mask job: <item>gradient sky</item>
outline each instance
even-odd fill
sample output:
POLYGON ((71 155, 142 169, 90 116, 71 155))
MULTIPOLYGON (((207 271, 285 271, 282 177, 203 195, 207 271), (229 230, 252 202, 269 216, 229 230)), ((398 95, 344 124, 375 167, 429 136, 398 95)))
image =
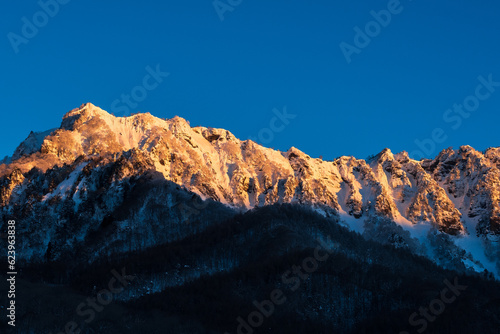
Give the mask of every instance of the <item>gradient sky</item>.
MULTIPOLYGON (((367 23, 374 20, 370 12, 386 9, 392 1, 340 0, 336 1, 252 0, 220 0, 226 4, 236 4, 220 18, 211 0, 177 1, 72 1, 60 6, 58 13, 44 24, 38 1, 7 2, 0 15, 0 89, 2 100, 0 143, 0 156, 11 155, 16 147, 32 131, 41 131, 60 126, 63 114, 87 101, 111 112, 115 100, 141 86, 150 66, 171 73, 134 108, 122 113, 149 112, 158 117, 169 118, 178 115, 189 120, 192 126, 201 125, 228 129, 241 139, 255 138, 266 146, 284 150, 294 146, 314 157, 323 156, 326 160, 349 154, 363 159, 388 147, 394 152, 418 150, 415 140, 429 139, 437 128, 442 129, 434 148, 429 146, 426 156, 434 156, 443 148, 467 144, 481 150, 499 145, 500 103, 500 87, 483 99, 467 119, 456 113, 447 114, 455 120, 444 122, 444 113, 456 103, 473 102, 480 75, 500 82, 500 3, 492 0, 465 1, 401 0, 398 14, 392 14, 390 23, 373 32, 370 43, 352 56, 349 65, 339 45, 343 42, 354 45, 355 27, 364 30, 367 23), (257 135, 273 124, 273 109, 283 110, 286 105, 287 113, 297 115, 280 131, 274 132, 272 140, 257 135), (23 17, 33 23, 34 17, 41 26, 36 34, 17 46, 17 54, 10 40, 14 33, 22 37, 23 17)), ((483 97, 489 91, 479 89, 483 97)))

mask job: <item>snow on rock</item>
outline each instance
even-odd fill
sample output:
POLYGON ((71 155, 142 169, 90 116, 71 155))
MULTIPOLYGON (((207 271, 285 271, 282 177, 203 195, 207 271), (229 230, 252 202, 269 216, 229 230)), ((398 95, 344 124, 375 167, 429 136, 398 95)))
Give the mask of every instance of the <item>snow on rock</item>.
POLYGON ((57 129, 52 129, 47 131, 41 132, 30 132, 29 136, 17 147, 13 155, 11 160, 16 160, 22 157, 22 156, 26 156, 34 153, 40 151, 43 143, 44 139, 57 129))
POLYGON ((324 211, 328 208, 340 214, 351 228, 362 233, 364 220, 375 215, 391 219, 409 231, 421 241, 432 227, 454 237, 457 245, 470 250, 475 259, 492 271, 492 264, 479 249, 486 235, 500 235, 500 148, 491 148, 481 153, 466 145, 457 150, 445 149, 434 159, 411 160, 406 152, 393 154, 388 148, 366 160, 346 156, 330 161, 315 159, 294 147, 282 152, 261 146, 250 140, 240 140, 227 130, 203 127, 192 127, 184 118, 160 119, 148 113, 124 117, 116 117, 89 103, 66 113, 58 129, 32 134, 17 149, 11 163, 0 167, 1 206, 7 206, 15 189, 34 167, 44 172, 53 168, 72 164, 83 157, 88 162, 80 162, 70 174, 40 200, 47 201, 58 196, 72 196, 76 209, 85 202, 85 189, 89 186, 82 175, 90 172, 94 165, 87 160, 97 158, 118 162, 112 181, 117 182, 145 170, 153 170, 169 180, 205 198, 209 198, 235 208, 245 209, 277 203, 303 203, 324 211))

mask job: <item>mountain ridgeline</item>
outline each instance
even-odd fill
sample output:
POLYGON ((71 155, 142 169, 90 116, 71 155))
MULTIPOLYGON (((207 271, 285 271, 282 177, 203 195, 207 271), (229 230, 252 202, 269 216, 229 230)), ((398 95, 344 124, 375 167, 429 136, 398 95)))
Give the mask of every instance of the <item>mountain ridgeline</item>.
MULTIPOLYGON (((371 213, 415 224, 424 221, 435 224, 443 232, 454 234, 464 231, 464 222, 474 220, 480 233, 500 234, 500 148, 491 148, 481 153, 466 145, 455 151, 451 149, 444 150, 433 160, 414 161, 405 152, 394 154, 387 149, 366 161, 352 157, 341 157, 333 161, 314 159, 294 147, 284 153, 263 147, 249 140, 243 141, 236 138, 227 130, 201 127, 190 127, 187 121, 179 117, 168 120, 156 118, 149 114, 138 114, 128 117, 115 117, 89 103, 66 114, 59 129, 38 134, 32 133, 17 149, 10 164, 3 165, 0 170, 3 180, 1 203, 5 206, 12 200, 12 190, 22 182, 23 176, 35 167, 42 172, 66 164, 77 171, 89 164, 98 166, 104 161, 136 161, 141 163, 141 168, 128 170, 118 177, 115 181, 139 174, 145 169, 158 171, 164 178, 200 195, 233 207, 246 209, 270 204, 296 202, 332 209, 359 218, 371 213)), ((59 194, 84 200, 85 191, 77 187, 74 192, 59 194)), ((86 183, 85 174, 73 175, 81 187, 86 183)), ((41 190, 44 197, 51 193, 50 187, 41 190)))
POLYGON ((59 128, 40 133, 32 133, 0 167, 0 226, 5 232, 8 219, 16 220, 16 252, 26 280, 20 282, 27 295, 38 295, 43 302, 21 310, 25 330, 60 331, 74 314, 74 301, 92 294, 95 288, 106 284, 112 268, 125 268, 137 279, 94 322, 77 321, 83 333, 163 333, 160 328, 176 333, 213 333, 236 332, 238 320, 253 311, 253 300, 264 300, 277 286, 288 292, 287 303, 254 332, 258 333, 386 333, 412 330, 407 317, 436 296, 446 280, 457 278, 469 287, 439 320, 429 325, 428 333, 494 333, 499 323, 500 271, 500 147, 480 152, 468 146, 441 151, 435 159, 412 160, 405 151, 394 155, 388 148, 366 160, 344 156, 331 161, 315 159, 293 147, 283 153, 247 140, 241 141, 227 130, 192 126, 183 118, 161 119, 145 113, 118 118, 89 103, 65 114, 59 128), (297 290, 289 291, 281 278, 287 270, 312 254, 318 242, 330 245, 331 256, 314 271, 297 290), (72 296, 56 302, 47 296, 56 294, 72 296), (115 315, 124 312, 130 316, 117 322, 115 315))

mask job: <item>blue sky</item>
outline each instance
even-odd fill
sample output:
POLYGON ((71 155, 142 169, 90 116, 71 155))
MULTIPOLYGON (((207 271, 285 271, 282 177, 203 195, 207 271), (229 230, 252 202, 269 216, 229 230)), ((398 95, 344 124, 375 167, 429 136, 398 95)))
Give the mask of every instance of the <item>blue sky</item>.
POLYGON ((294 146, 315 157, 330 159, 343 155, 353 155, 362 159, 389 146, 393 152, 405 150, 423 156, 434 156, 443 148, 468 144, 480 150, 499 145, 498 126, 500 119, 500 86, 481 87, 480 75, 486 81, 500 82, 500 4, 494 1, 432 0, 366 1, 222 0, 218 2, 219 14, 211 0, 177 1, 97 1, 59 0, 63 2, 53 16, 41 14, 42 7, 38 1, 11 2, 3 5, 0 22, 0 58, 2 109, 0 140, 0 156, 11 155, 15 148, 32 130, 41 131, 59 126, 65 112, 87 101, 116 113, 150 112, 158 117, 169 118, 178 115, 189 120, 190 124, 226 128, 242 139, 254 138, 267 146, 283 150, 294 146), (143 79, 156 67, 170 74, 159 82, 147 81, 150 90, 145 90, 143 79), (133 91, 148 94, 126 106, 120 99, 133 91), (272 119, 285 108, 290 117, 284 126, 272 119), (446 111, 465 100, 471 112, 446 111), (340 46, 343 41, 357 50, 346 58, 340 46), (368 23, 368 35, 355 42, 355 26, 365 34, 368 23), (26 24, 38 24, 37 32, 29 31, 26 24), (372 11, 378 12, 382 23, 376 23, 372 11), (474 97, 479 88, 481 99, 474 97), (415 141, 425 144, 422 150, 415 141))

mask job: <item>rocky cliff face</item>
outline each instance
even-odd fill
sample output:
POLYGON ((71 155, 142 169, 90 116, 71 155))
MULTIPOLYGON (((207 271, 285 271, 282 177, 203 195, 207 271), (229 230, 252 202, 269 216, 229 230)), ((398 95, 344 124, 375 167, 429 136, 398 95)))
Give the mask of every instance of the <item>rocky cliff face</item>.
POLYGON ((500 235, 500 148, 491 148, 483 153, 465 145, 456 151, 449 149, 442 151, 435 159, 418 161, 410 159, 405 151, 394 155, 388 148, 368 160, 343 156, 331 162, 313 158, 293 147, 285 153, 261 146, 249 140, 242 141, 226 130, 191 126, 183 118, 160 119, 148 114, 139 114, 128 117, 115 117, 91 104, 86 104, 64 115, 60 128, 43 134, 43 138, 32 133, 19 147, 9 164, 0 165, 0 207, 4 215, 11 213, 16 207, 37 206, 50 206, 53 201, 71 199, 74 203, 72 210, 76 212, 86 205, 89 190, 108 192, 107 204, 99 208, 100 216, 105 216, 123 203, 123 186, 147 172, 152 172, 206 199, 211 199, 234 209, 241 210, 277 203, 299 203, 311 205, 327 215, 339 214, 353 220, 360 220, 374 216, 387 217, 404 226, 426 224, 450 235, 478 235, 494 237, 500 235), (104 184, 96 175, 101 175, 106 165, 112 169, 104 184), (114 187, 115 191, 109 194, 109 189, 114 187))

